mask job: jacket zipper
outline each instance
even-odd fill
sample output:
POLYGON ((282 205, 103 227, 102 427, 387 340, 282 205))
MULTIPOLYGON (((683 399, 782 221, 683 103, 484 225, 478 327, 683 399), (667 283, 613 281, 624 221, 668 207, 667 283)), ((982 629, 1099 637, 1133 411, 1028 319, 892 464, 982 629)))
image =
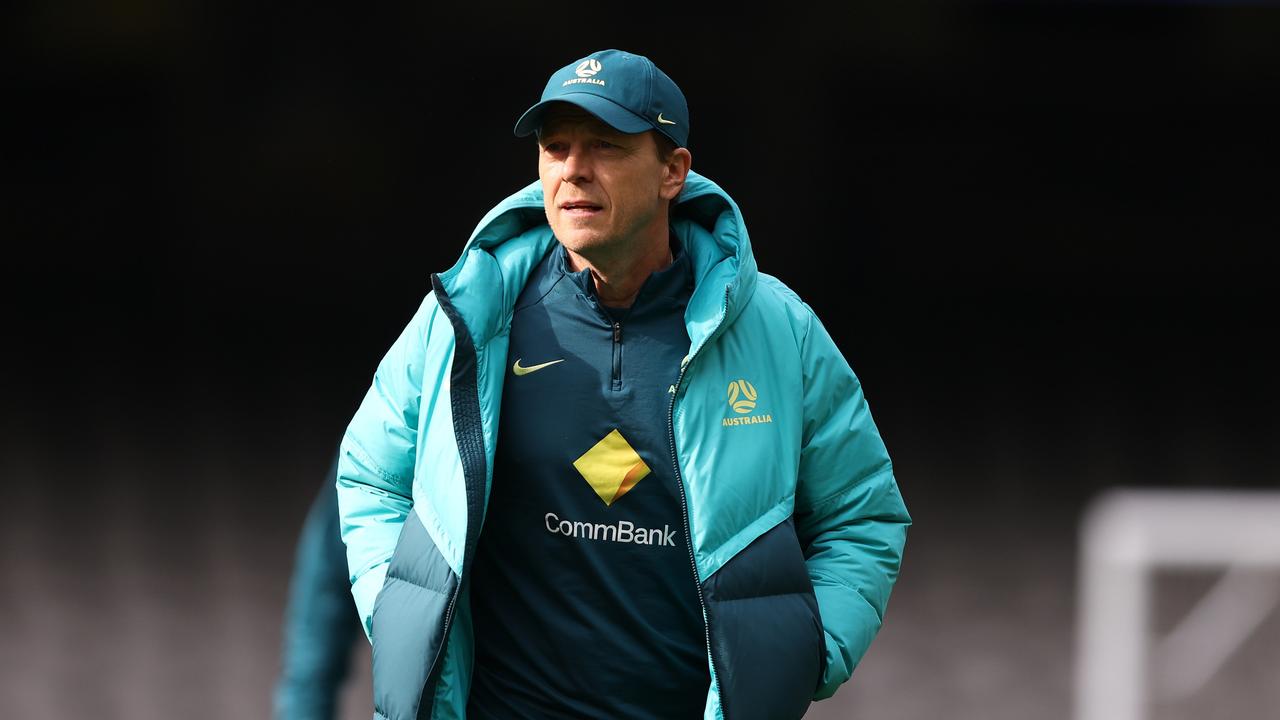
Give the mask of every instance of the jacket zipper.
POLYGON ((439 677, 442 671, 442 663, 449 640, 452 619, 457 601, 460 595, 462 587, 462 578, 460 578, 457 586, 451 596, 445 614, 442 626, 442 635, 441 644, 432 663, 432 670, 424 686, 422 695, 419 702, 419 713, 423 703, 428 702, 431 709, 431 716, 435 715, 435 694, 439 681, 439 677), (428 699, 427 689, 430 689, 430 698, 428 699))
MULTIPOLYGON (((480 460, 486 460, 481 430, 477 429, 472 443, 464 444, 455 429, 455 440, 464 472, 468 518, 467 535, 463 550, 462 568, 458 575, 458 583, 450 597, 441 628, 441 642, 419 700, 419 713, 425 700, 434 714, 435 693, 442 670, 443 660, 448 647, 456 606, 468 576, 468 568, 478 536, 478 530, 483 514, 483 487, 485 472, 484 465, 475 466, 476 452, 480 460), (477 480, 481 485, 477 488, 471 480, 477 480)), ((471 363, 478 364, 478 354, 472 345, 464 323, 457 314, 438 274, 432 274, 432 284, 440 305, 453 328, 455 339, 455 362, 459 352, 471 352, 471 363)), ((474 379, 474 386, 468 389, 475 393, 476 425, 478 429, 479 379, 478 374, 474 379)), ((456 381, 453 386, 456 401, 461 395, 461 387, 456 381)), ((453 408, 455 415, 459 410, 456 404, 453 408)), ((451 380, 455 371, 451 368, 451 380)), ((472 367, 471 372, 476 372, 476 367, 472 367)))
MULTIPOLYGON (((706 647, 708 662, 711 668, 714 686, 720 702, 721 714, 725 720, 729 717, 726 707, 725 698, 721 692, 714 665, 711 647, 711 619, 707 607, 697 566, 696 557, 693 549, 686 487, 681 474, 678 460, 674 430, 674 413, 676 401, 685 372, 702 346, 693 351, 682 365, 676 381, 672 388, 672 396, 669 406, 668 425, 671 456, 674 473, 681 491, 680 496, 685 536, 699 602, 706 625, 706 647)), ((722 319, 726 312, 730 288, 726 287, 724 301, 722 308, 722 319)))
POLYGON ((614 321, 612 329, 613 346, 612 361, 612 390, 619 392, 622 388, 621 366, 622 360, 621 356, 622 330, 620 323, 614 321))

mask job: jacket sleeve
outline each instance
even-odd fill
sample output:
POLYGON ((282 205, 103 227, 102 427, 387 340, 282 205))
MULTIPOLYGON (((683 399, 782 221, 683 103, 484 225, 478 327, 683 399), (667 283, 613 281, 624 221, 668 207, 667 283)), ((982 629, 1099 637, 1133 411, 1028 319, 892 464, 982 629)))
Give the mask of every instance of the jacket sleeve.
POLYGON ((429 294, 404 330, 380 362, 371 385, 347 429, 341 444, 336 482, 342 539, 345 543, 351 590, 366 636, 370 635, 374 602, 383 584, 401 529, 413 506, 412 488, 424 363, 428 339, 439 309, 433 295, 429 294))
POLYGON ((823 675, 813 699, 829 698, 851 675, 880 628, 890 592, 898 573, 910 519, 896 483, 887 451, 871 416, 858 380, 821 323, 809 309, 807 330, 802 342, 804 424, 795 510, 796 527, 817 599, 825 636, 826 652, 823 675))

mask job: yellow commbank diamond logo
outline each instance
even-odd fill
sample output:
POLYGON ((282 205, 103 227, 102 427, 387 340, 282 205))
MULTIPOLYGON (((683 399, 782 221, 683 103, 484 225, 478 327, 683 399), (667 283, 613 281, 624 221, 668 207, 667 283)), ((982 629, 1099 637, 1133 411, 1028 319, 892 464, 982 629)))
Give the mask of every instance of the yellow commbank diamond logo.
POLYGON ((652 471, 618 431, 614 429, 594 446, 576 460, 573 465, 608 507, 630 490, 642 479, 652 471))

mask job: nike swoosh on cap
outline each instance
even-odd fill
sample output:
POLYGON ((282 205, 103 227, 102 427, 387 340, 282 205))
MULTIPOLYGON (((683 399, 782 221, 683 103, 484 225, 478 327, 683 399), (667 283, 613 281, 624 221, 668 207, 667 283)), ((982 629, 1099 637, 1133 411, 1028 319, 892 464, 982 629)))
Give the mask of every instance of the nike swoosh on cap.
POLYGON ((664 118, 661 112, 657 115, 657 122, 661 124, 667 124, 676 125, 677 123, 673 121, 668 120, 664 118))
POLYGON ((550 366, 564 361, 564 358, 526 367, 520 365, 521 360, 517 359, 514 363, 512 369, 513 373, 517 376, 521 376, 529 374, 550 366))

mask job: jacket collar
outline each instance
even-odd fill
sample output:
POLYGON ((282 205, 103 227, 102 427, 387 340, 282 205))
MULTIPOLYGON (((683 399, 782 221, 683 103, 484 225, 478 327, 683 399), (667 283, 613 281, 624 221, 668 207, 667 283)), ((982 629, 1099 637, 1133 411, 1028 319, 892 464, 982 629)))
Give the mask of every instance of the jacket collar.
MULTIPOLYGON (((438 276, 442 286, 467 326, 478 347, 486 343, 509 325, 514 305, 532 270, 556 241, 545 219, 541 186, 536 181, 500 202, 480 221, 455 265, 438 276)), ((695 288, 685 312, 685 323, 691 342, 691 355, 730 325, 754 293, 757 272, 747 230, 738 206, 716 183, 691 171, 673 210, 671 225, 692 261, 695 288)))

